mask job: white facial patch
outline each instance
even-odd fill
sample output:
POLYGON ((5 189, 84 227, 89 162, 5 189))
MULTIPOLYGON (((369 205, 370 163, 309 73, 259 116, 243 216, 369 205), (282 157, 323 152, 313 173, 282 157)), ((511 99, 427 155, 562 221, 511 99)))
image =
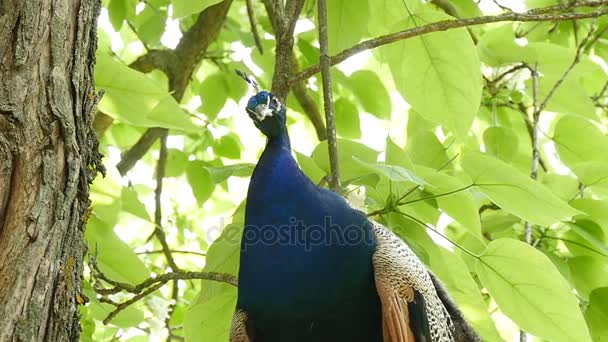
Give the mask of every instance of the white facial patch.
POLYGON ((255 109, 254 113, 258 121, 262 121, 263 120, 267 117, 271 117, 273 116, 273 112, 271 108, 266 104, 260 104, 255 107, 255 109))

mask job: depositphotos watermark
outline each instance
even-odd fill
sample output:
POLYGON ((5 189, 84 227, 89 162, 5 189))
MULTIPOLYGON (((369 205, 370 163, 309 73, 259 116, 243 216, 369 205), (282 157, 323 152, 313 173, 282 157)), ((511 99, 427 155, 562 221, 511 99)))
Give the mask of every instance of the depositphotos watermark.
MULTIPOLYGON (((276 225, 270 224, 258 226, 256 225, 247 225, 241 230, 237 224, 231 224, 226 226, 222 233, 224 239, 231 243, 237 243, 242 240, 241 249, 246 250, 255 246, 304 246, 305 251, 311 251, 317 246, 332 245, 355 246, 363 244, 370 244, 373 240, 373 231, 371 225, 364 221, 359 225, 351 225, 345 226, 334 223, 331 217, 325 217, 323 224, 311 225, 292 217, 289 224, 285 225, 276 225), (370 225, 367 227, 362 227, 365 225, 370 225)), ((218 236, 214 236, 221 227, 212 227, 206 231, 209 239, 212 240, 218 236)), ((223 218, 220 225, 223 226, 223 218)))

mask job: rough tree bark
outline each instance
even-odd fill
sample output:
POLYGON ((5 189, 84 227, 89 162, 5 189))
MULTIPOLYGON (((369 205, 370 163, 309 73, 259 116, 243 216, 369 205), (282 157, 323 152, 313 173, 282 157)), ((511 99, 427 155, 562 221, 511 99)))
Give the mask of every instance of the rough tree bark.
POLYGON ((77 341, 80 334, 77 299, 81 291, 82 261, 86 248, 82 239, 89 205, 89 185, 98 170, 102 171, 97 141, 91 124, 98 97, 94 89, 93 78, 96 44, 96 22, 100 5, 99 0, 0 0, 0 341, 77 341))

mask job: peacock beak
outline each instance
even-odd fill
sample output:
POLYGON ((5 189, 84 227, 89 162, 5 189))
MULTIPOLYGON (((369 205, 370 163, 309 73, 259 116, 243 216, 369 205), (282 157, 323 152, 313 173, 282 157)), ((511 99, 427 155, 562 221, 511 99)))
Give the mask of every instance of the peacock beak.
POLYGON ((264 104, 260 104, 255 107, 254 114, 256 118, 258 121, 262 121, 267 117, 272 117, 273 115, 273 111, 268 105, 264 104))

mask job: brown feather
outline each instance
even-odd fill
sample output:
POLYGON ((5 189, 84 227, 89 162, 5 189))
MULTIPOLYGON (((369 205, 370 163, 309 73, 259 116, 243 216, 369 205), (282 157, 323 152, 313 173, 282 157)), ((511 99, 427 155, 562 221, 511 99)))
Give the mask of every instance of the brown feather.
POLYGON ((407 303, 405 297, 401 297, 394 289, 389 286, 380 278, 376 277, 376 285, 378 294, 382 304, 382 312, 383 330, 384 342, 415 342, 413 334, 409 325, 409 315, 407 303))
POLYGON ((248 318, 247 313, 241 310, 237 310, 233 316, 230 334, 229 341, 232 342, 253 342, 249 335, 247 330, 248 318))

